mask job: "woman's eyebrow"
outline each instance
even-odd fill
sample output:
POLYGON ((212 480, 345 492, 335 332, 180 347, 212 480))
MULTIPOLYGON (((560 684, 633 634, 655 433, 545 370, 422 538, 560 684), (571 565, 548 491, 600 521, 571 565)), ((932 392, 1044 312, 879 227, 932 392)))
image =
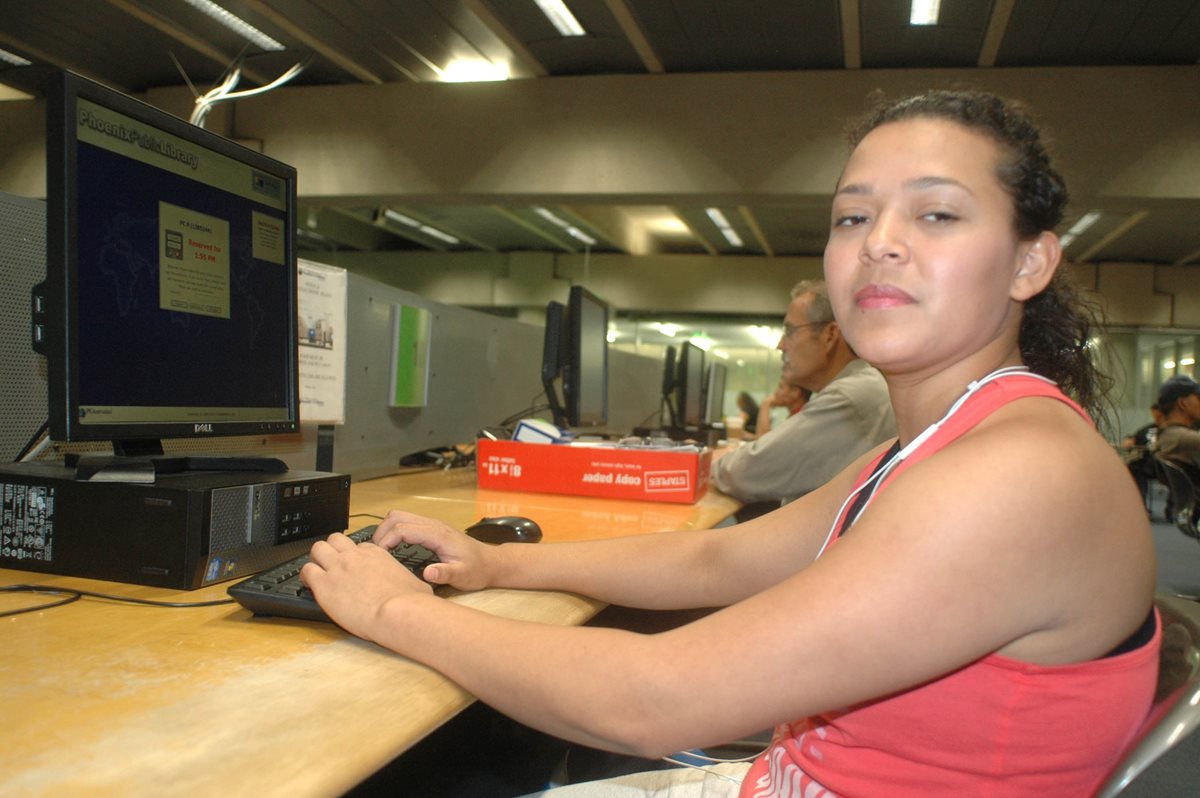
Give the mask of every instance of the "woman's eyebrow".
MULTIPOLYGON (((956 187, 972 195, 974 194, 967 185, 956 179, 942 176, 933 175, 913 178, 904 181, 902 185, 905 190, 922 190, 935 187, 946 186, 956 187)), ((874 193, 874 189, 872 183, 860 182, 847 184, 837 189, 836 195, 868 196, 874 193)))

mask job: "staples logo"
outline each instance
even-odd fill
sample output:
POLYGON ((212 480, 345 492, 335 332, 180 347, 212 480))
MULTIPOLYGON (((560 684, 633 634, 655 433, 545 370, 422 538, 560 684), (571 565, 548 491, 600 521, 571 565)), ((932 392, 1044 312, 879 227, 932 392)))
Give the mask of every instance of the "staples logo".
POLYGON ((211 423, 199 423, 194 425, 194 432, 199 433, 213 433, 213 428, 211 423))
POLYGON ((645 476, 645 489, 647 493, 664 492, 681 492, 690 490, 690 473, 686 470, 676 470, 672 471, 647 472, 645 476))

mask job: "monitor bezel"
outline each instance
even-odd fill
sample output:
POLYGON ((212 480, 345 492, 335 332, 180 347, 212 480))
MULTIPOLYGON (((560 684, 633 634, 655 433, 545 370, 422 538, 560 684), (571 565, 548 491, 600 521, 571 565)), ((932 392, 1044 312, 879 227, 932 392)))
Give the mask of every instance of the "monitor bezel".
POLYGON ((49 77, 46 87, 47 225, 47 274, 33 311, 40 323, 35 332, 35 347, 47 357, 49 428, 51 438, 60 441, 150 441, 163 439, 293 433, 300 429, 297 329, 297 262, 295 232, 297 213, 297 169, 194 125, 157 108, 65 70, 49 77), (79 423, 78 273, 80 265, 77 243, 78 209, 74 201, 78 179, 78 102, 81 98, 281 179, 285 186, 286 251, 287 271, 288 333, 292 342, 287 361, 286 420, 253 420, 153 421, 134 423, 79 423))
POLYGON ((569 291, 564 327, 565 343, 562 371, 563 394, 567 424, 572 428, 597 428, 606 426, 608 422, 608 361, 607 328, 610 315, 610 306, 606 302, 580 285, 572 285, 569 291), (584 371, 581 367, 584 357, 583 348, 587 341, 587 331, 583 326, 583 308, 584 302, 603 311, 603 322, 600 333, 604 342, 600 384, 602 395, 601 408, 598 414, 591 407, 586 414, 582 402, 584 371))

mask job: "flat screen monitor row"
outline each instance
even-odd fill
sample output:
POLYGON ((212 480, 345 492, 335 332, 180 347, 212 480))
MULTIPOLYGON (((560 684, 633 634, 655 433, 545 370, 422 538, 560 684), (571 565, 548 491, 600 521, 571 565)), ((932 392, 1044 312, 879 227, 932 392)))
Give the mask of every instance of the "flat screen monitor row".
POLYGON ((728 370, 724 364, 716 362, 706 363, 706 353, 702 348, 689 341, 684 343, 677 353, 675 346, 667 346, 664 356, 662 394, 671 426, 692 429, 708 427, 724 421, 724 403, 728 370))
MULTIPOLYGON (((577 428, 602 427, 607 423, 607 334, 609 310, 605 303, 583 287, 571 286, 566 306, 554 300, 547 305, 542 367, 542 381, 555 423, 561 427, 577 428), (557 388, 559 381, 562 388, 560 400, 557 388)), ((667 427, 697 429, 723 421, 727 368, 723 363, 706 363, 705 350, 686 341, 681 348, 667 346, 664 356, 662 391, 667 427)))

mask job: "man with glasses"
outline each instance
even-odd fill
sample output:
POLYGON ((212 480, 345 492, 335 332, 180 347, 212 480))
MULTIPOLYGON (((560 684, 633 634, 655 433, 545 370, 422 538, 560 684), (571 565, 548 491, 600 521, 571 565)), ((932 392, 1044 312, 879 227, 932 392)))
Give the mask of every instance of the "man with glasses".
POLYGON ((782 379, 812 392, 802 410, 783 421, 768 432, 718 458, 711 469, 714 486, 748 505, 739 516, 740 521, 816 489, 862 454, 897 434, 886 385, 879 372, 857 357, 843 337, 834 318, 823 281, 802 281, 792 289, 790 303, 784 319, 784 331, 777 347, 783 354, 782 379))

